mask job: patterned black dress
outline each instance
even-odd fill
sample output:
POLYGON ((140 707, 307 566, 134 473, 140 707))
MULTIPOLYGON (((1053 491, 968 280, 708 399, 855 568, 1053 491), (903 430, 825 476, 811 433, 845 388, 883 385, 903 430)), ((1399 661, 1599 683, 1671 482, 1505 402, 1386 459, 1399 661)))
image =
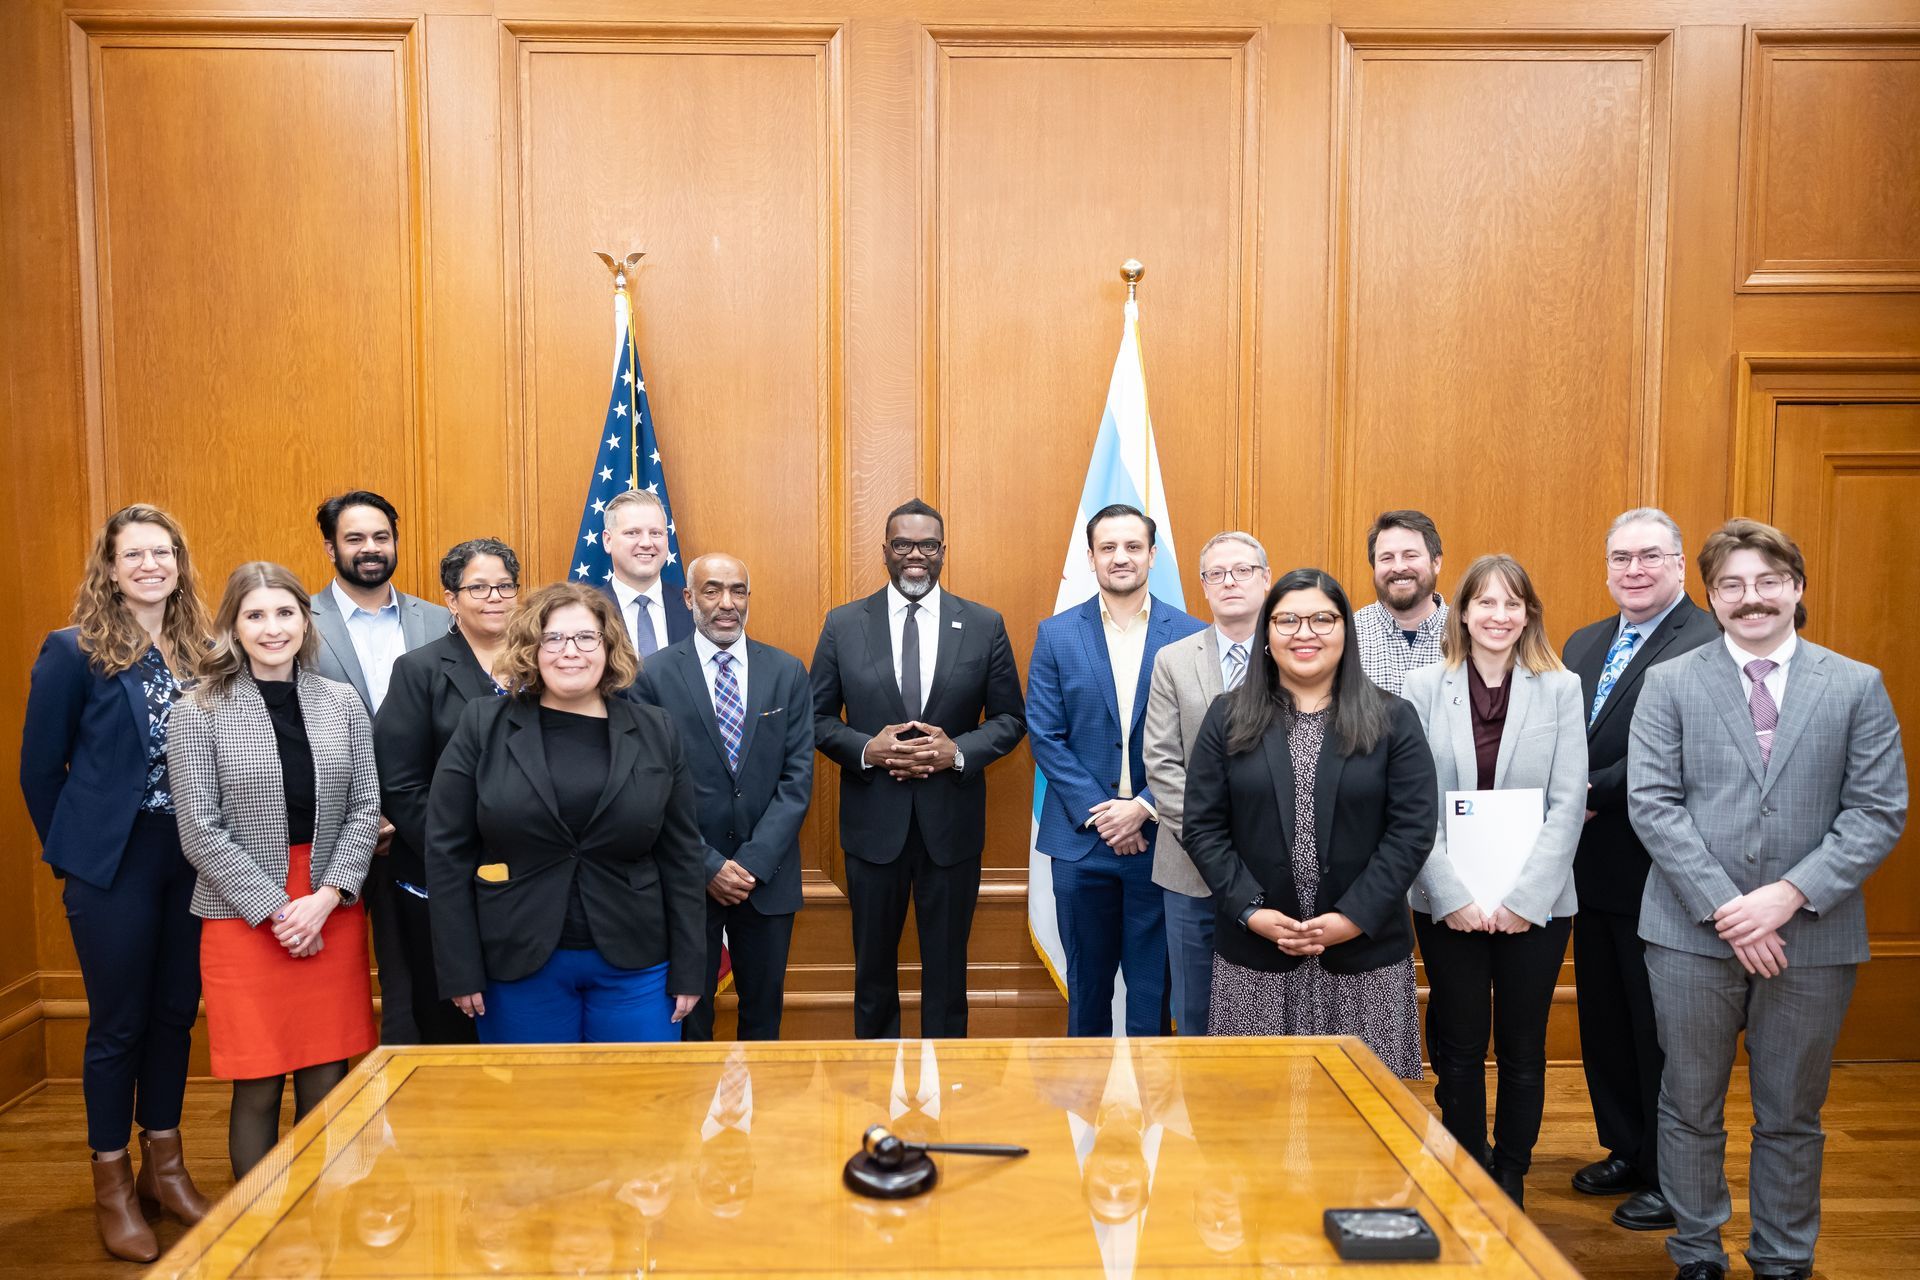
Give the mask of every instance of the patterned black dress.
MULTIPOLYGON (((1422 1079, 1422 1070, 1412 957, 1358 974, 1330 973, 1314 955, 1287 972, 1267 972, 1236 965, 1215 952, 1212 981, 1210 1035, 1358 1035, 1396 1077, 1422 1079)), ((1291 857, 1293 879, 1303 911, 1316 899, 1320 875, 1315 833, 1315 779, 1329 712, 1295 715, 1288 739, 1294 775, 1296 837, 1291 857)))

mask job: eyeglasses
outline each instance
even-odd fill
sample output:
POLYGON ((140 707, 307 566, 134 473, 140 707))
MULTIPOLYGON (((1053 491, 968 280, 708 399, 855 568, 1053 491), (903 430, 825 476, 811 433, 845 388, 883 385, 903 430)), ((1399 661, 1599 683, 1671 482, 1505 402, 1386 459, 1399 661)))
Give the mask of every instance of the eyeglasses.
POLYGON ((503 600, 512 600, 516 598, 519 588, 517 584, 484 584, 476 583, 463 586, 457 589, 476 602, 484 601, 494 595, 503 600))
POLYGON ((576 650, 581 654, 591 653, 598 649, 602 641, 602 634, 597 631, 584 631, 576 633, 544 633, 540 640, 540 647, 546 653, 556 655, 563 653, 568 643, 572 643, 576 650))
POLYGON ((1305 616, 1289 613, 1277 613, 1271 619, 1270 624, 1274 633, 1282 635, 1293 635, 1299 632, 1303 623, 1307 625, 1313 634, 1324 637, 1332 634, 1342 621, 1341 615, 1330 612, 1319 612, 1305 616))
POLYGON ((895 557, 903 558, 917 549, 923 557, 930 559, 938 555, 943 547, 943 542, 938 539, 929 539, 914 541, 903 539, 892 539, 888 546, 895 557))
POLYGON ((716 602, 723 598, 731 597, 746 600, 750 593, 747 585, 723 585, 715 583, 708 583, 699 589, 698 594, 703 601, 716 602))
POLYGON ((1778 598, 1793 580, 1790 575, 1776 574, 1764 574, 1750 581, 1737 578, 1727 578, 1717 581, 1713 588, 1714 595, 1722 603, 1731 605, 1740 603, 1746 596, 1749 587, 1763 600, 1772 600, 1778 598))
POLYGON ((1612 571, 1623 572, 1637 565, 1649 570, 1659 569, 1669 558, 1680 558, 1680 553, 1649 548, 1634 552, 1621 551, 1609 553, 1605 560, 1612 571))
POLYGON ((138 566, 150 557, 155 564, 164 566, 174 563, 176 556, 175 548, 171 546, 132 549, 117 553, 116 558, 119 562, 130 569, 138 566))
POLYGON ((1238 564, 1229 568, 1215 568, 1202 571, 1200 575, 1202 582, 1208 585, 1219 585, 1225 582, 1229 574, 1236 582, 1247 582, 1260 570, 1258 566, 1247 564, 1238 564))

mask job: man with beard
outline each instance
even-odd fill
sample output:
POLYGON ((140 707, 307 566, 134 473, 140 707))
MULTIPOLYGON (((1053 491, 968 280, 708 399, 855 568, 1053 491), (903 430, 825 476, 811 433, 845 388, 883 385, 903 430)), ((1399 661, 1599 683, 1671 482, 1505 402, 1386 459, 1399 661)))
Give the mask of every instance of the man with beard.
POLYGON ((863 1039, 900 1036, 898 945, 910 901, 916 914, 922 967, 921 1036, 964 1037, 967 1031, 967 945, 980 882, 986 807, 985 770, 1025 736, 1025 711, 1018 672, 1001 615, 938 588, 945 551, 943 518, 917 498, 890 512, 881 549, 890 581, 879 593, 835 608, 825 621, 811 667, 815 744, 840 770, 840 824, 855 955, 855 1035, 863 1039))
POLYGON ((1442 554, 1441 539, 1431 518, 1416 509, 1381 512, 1367 533, 1367 547, 1377 601, 1354 612, 1354 624, 1363 670, 1380 688, 1399 696, 1407 673, 1440 661, 1449 609, 1436 589, 1442 554))
POLYGON ((1724 1280, 1728 1260, 1719 1232, 1732 1211, 1725 1169, 1725 1100, 1737 1048, 1744 1036, 1755 1119, 1748 1184, 1751 1230, 1746 1256, 1756 1280, 1807 1280, 1813 1272, 1824 1143, 1820 1122, 1838 1033, 1869 946, 1862 885, 1896 844, 1905 825, 1908 791, 1899 725, 1879 671, 1797 637, 1804 620, 1805 561, 1798 547, 1775 527, 1735 518, 1706 540, 1697 561, 1724 637, 1647 672, 1632 724, 1627 783, 1629 817, 1652 859, 1639 922, 1664 1060, 1658 1105, 1659 1181, 1678 1225, 1666 1243, 1680 1280, 1724 1280))
POLYGON ((603 510, 603 543, 611 559, 613 577, 598 588, 613 600, 630 640, 643 662, 659 650, 688 638, 693 631, 692 618, 680 592, 667 590, 660 577, 671 556, 667 512, 658 495, 636 488, 616 495, 603 510))
MULTIPOLYGON (((385 699, 394 663, 403 654, 447 634, 451 622, 447 608, 395 590, 389 582, 397 566, 397 511, 383 496, 358 489, 331 497, 318 506, 316 519, 335 574, 328 588, 311 593, 312 620, 319 640, 313 669, 321 676, 353 686, 372 717, 385 699)), ((384 856, 375 859, 362 890, 381 978, 382 1042, 393 1044, 418 1044, 420 1037, 412 1010, 411 976, 392 901, 396 892, 412 892, 424 899, 424 887, 396 883, 384 856)), ((394 828, 383 820, 376 854, 385 855, 394 828)))
POLYGON ((667 711, 675 723, 698 795, 707 880, 707 967, 700 1002, 682 1023, 685 1040, 711 1041, 723 930, 738 994, 738 1040, 778 1040, 786 969, 795 913, 802 905, 799 833, 810 804, 813 773, 813 722, 807 672, 800 659, 746 636, 750 587, 747 567, 733 555, 709 553, 690 564, 684 597, 695 624, 694 635, 658 651, 645 662, 629 696, 667 711))
POLYGON ((1712 614, 1697 607, 1684 592, 1685 562, 1680 531, 1673 519, 1655 508, 1636 508, 1615 518, 1606 538, 1606 583, 1619 611, 1573 633, 1562 654, 1567 667, 1581 678, 1588 721, 1589 783, 1585 822, 1573 867, 1578 905, 1573 940, 1582 1062, 1598 1136, 1608 1155, 1573 1174, 1573 1188, 1588 1195, 1628 1195, 1611 1216, 1615 1224, 1634 1230, 1666 1230, 1675 1222, 1657 1187, 1657 1104, 1662 1062, 1643 944, 1638 935, 1640 905, 1650 863, 1628 819, 1626 779, 1630 729, 1645 677, 1654 664, 1671 661, 1718 638, 1712 614))
POLYGON ((1144 723, 1156 654, 1165 646, 1204 629, 1201 621, 1150 595, 1149 574, 1156 555, 1156 523, 1135 507, 1116 503, 1095 513, 1086 526, 1089 558, 1099 589, 1086 602, 1040 622, 1028 686, 1033 758, 1046 783, 1035 848, 1050 857, 1057 922, 1067 964, 1069 1035, 1111 1036, 1116 973, 1125 978, 1127 1035, 1160 1035, 1168 1029, 1168 962, 1163 891, 1153 881, 1153 857, 1158 815, 1144 760, 1144 723))

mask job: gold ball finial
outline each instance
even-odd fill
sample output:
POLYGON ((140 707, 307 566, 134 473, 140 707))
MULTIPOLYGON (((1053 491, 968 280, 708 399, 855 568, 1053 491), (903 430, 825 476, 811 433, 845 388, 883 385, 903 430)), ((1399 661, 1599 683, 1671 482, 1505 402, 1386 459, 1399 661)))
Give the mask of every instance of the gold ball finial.
POLYGON ((1121 266, 1120 270, 1123 280, 1130 286, 1136 286, 1144 275, 1145 267, 1138 259, 1128 258, 1121 266))

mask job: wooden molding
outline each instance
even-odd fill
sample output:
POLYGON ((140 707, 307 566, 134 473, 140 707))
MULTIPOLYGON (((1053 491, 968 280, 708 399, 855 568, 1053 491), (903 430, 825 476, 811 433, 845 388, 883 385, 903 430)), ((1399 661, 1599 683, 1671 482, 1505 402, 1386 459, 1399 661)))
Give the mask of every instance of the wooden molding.
POLYGON ((1920 400, 1920 351, 1877 353, 1782 353, 1742 352, 1736 356, 1732 458, 1733 513, 1770 521, 1773 511, 1774 423, 1778 405, 1798 401, 1844 402, 1895 399, 1920 400))

